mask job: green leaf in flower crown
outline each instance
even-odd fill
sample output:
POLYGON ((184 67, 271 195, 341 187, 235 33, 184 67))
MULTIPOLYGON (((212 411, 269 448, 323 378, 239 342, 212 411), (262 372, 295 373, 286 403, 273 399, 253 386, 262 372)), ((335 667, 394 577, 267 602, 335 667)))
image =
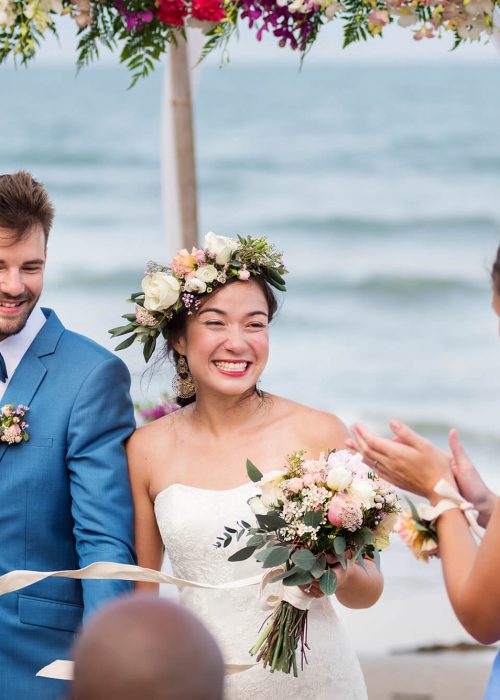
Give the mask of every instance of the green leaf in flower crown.
POLYGON ((301 549, 296 551, 292 554, 291 558, 295 565, 301 569, 306 571, 310 571, 316 563, 316 559, 314 555, 307 549, 301 549))
POLYGON ((299 569, 295 573, 295 571, 289 576, 283 578, 283 585, 288 586, 294 586, 303 585, 311 583, 314 579, 310 572, 299 569))
POLYGON ((148 362, 154 352, 156 345, 156 336, 150 336, 146 341, 144 345, 143 352, 144 357, 146 362, 148 362))
POLYGON ((315 579, 319 579, 323 574, 325 570, 326 566, 326 558, 323 554, 318 558, 316 560, 314 566, 310 569, 310 573, 314 576, 315 579))
POLYGON ((263 475, 251 461, 247 458, 246 466, 249 479, 254 483, 260 481, 263 477, 263 475))
POLYGON ((242 561, 247 559, 251 557, 255 551, 256 547, 251 546, 247 546, 236 552, 228 558, 228 561, 234 562, 238 561, 242 561))
POLYGON ((379 550, 375 547, 373 549, 373 557, 377 570, 380 571, 380 554, 379 550))
POLYGON ((318 527, 320 524, 324 513, 320 510, 315 511, 308 511, 304 513, 304 524, 311 527, 318 527))
POLYGON ((336 589, 337 583, 337 578, 335 572, 330 568, 325 571, 324 575, 320 578, 320 588, 323 593, 328 596, 334 594, 336 589))
POLYGON ((263 562, 263 568, 270 568, 284 564, 288 560, 289 556, 289 548, 285 546, 278 546, 273 547, 269 550, 267 555, 263 562))
POLYGON ((135 333, 130 336, 130 337, 123 341, 117 346, 116 345, 115 351, 118 351, 126 348, 133 344, 133 343, 136 338, 136 334, 135 333))

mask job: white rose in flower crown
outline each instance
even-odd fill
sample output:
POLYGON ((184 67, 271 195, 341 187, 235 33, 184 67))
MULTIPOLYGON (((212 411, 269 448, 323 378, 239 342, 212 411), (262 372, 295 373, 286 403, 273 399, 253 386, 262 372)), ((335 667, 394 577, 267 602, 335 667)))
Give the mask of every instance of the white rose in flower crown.
POLYGON ((197 277, 193 275, 193 276, 187 279, 184 285, 185 291, 193 293, 205 293, 207 288, 206 283, 197 277))
POLYGON ((366 509, 373 507, 375 503, 374 499, 375 493, 372 487, 370 480, 358 477, 354 477, 349 488, 349 495, 359 504, 366 509))
POLYGON ((333 467, 328 474, 327 481, 328 487, 334 491, 343 491, 348 487, 352 480, 352 475, 350 471, 341 466, 333 467))
POLYGON ((218 272, 217 268, 213 265, 204 265, 195 270, 194 274, 198 279, 206 283, 211 283, 217 278, 218 272))
POLYGON ((206 233, 204 244, 204 248, 214 255, 217 264, 222 265, 226 264, 230 259, 235 250, 241 246, 238 240, 223 236, 216 235, 212 232, 206 233))
POLYGON ((280 470, 274 470, 264 475, 262 479, 254 484, 261 490, 262 496, 262 502, 265 506, 270 507, 279 505, 279 501, 283 498, 279 484, 285 479, 285 473, 280 470))
POLYGON ((178 300, 180 291, 180 283, 175 277, 168 273, 164 272, 155 272, 144 277, 141 284, 143 291, 145 295, 144 306, 148 311, 161 311, 169 308, 178 300))

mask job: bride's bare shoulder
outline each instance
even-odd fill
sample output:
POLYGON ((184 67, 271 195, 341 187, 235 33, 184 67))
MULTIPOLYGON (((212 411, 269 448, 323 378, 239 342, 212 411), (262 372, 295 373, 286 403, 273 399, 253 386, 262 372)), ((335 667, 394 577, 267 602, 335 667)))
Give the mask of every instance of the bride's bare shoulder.
POLYGON ((164 450, 168 453, 170 453, 179 437, 179 433, 181 433, 186 420, 186 408, 183 408, 136 429, 127 442, 127 453, 129 461, 147 461, 151 455, 158 457, 159 452, 164 450))
POLYGON ((348 436, 348 431, 345 425, 339 417, 329 412, 320 410, 280 397, 273 397, 276 407, 293 426, 298 436, 303 436, 308 443, 313 442, 326 447, 341 447, 348 436))

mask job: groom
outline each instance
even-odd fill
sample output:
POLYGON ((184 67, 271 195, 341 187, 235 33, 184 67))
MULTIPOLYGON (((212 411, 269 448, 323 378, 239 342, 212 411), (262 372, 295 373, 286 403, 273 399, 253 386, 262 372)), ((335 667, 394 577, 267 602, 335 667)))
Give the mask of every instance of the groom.
MULTIPOLYGON (((123 442, 134 429, 133 410, 129 395, 130 378, 124 363, 91 340, 66 330, 52 310, 41 308, 38 303, 43 287, 47 240, 54 212, 45 188, 24 171, 0 177, 0 407, 23 404, 29 407, 27 415, 29 441, 11 444, 0 440, 0 574, 16 569, 53 570, 80 568, 98 560, 135 563, 132 541, 133 514, 123 442)), ((117 581, 79 581, 51 577, 20 592, 0 597, 0 700, 55 700, 65 691, 62 682, 34 676, 39 669, 57 658, 67 658, 75 631, 85 616, 106 599, 130 589, 129 584, 117 581)))

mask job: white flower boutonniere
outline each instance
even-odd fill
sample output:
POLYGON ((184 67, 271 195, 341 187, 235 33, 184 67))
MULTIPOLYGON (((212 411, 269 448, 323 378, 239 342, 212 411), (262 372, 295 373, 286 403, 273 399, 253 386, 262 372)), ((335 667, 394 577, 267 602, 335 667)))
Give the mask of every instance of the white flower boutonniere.
POLYGON ((13 404, 7 404, 1 407, 0 424, 0 441, 8 443, 9 445, 29 441, 29 435, 26 429, 30 426, 24 419, 26 414, 29 410, 29 407, 19 404, 16 409, 13 404))

